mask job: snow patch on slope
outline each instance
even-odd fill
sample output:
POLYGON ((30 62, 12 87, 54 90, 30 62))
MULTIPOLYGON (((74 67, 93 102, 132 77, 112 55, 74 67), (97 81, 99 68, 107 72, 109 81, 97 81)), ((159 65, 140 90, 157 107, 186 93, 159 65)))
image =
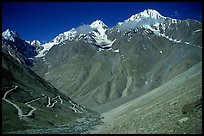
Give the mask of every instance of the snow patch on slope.
POLYGON ((72 28, 72 29, 66 32, 60 34, 48 43, 60 43, 66 40, 71 40, 76 36, 76 32, 77 32, 75 28, 72 28))
POLYGON ((192 34, 196 33, 200 31, 202 31, 202 29, 199 29, 194 31, 193 30, 192 34))

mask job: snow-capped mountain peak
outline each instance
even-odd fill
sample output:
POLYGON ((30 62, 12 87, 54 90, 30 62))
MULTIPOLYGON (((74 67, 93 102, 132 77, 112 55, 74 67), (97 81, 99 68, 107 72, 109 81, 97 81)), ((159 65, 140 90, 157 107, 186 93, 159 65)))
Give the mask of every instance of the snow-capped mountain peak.
POLYGON ((2 33, 2 49, 5 49, 3 50, 8 51, 9 55, 13 57, 15 59, 21 63, 26 64, 28 66, 32 66, 34 56, 38 55, 37 54, 36 46, 32 46, 29 41, 27 41, 20 37, 18 33, 9 29, 6 30, 6 31, 2 33))
POLYGON ((90 26, 92 29, 93 27, 93 32, 92 30, 93 35, 99 39, 107 39, 107 35, 105 33, 108 27, 100 20, 97 20, 93 22, 90 26))
POLYGON ((158 11, 151 9, 146 9, 148 10, 144 10, 144 11, 137 14, 133 15, 129 18, 122 22, 119 22, 117 25, 120 31, 124 31, 136 28, 137 27, 149 27, 149 26, 162 23, 162 21, 166 19, 166 17, 162 16, 158 11))
MULTIPOLYGON (((81 34, 87 34, 92 32, 95 33, 91 35, 93 35, 99 39, 107 39, 107 35, 105 33, 107 27, 101 20, 97 20, 95 21, 90 25, 82 25, 76 28, 77 29, 73 28, 71 30, 64 32, 55 37, 54 39, 49 42, 42 45, 42 46, 44 49, 40 51, 38 55, 35 57, 41 57, 45 56, 45 55, 52 47, 53 46, 57 44, 59 44, 64 41, 69 40, 67 41, 72 41, 75 37, 81 34)), ((90 39, 89 41, 91 41, 90 39)))
POLYGON ((99 27, 104 29, 108 28, 101 20, 97 20, 95 21, 92 23, 91 23, 90 27, 95 28, 99 28, 99 27))
MULTIPOLYGON (((80 37, 81 35, 85 35, 85 39, 84 40, 89 43, 93 44, 100 48, 111 48, 112 44, 116 41, 114 40, 112 41, 108 39, 107 34, 106 36, 106 31, 108 28, 108 26, 100 20, 96 20, 89 25, 82 25, 76 28, 72 28, 71 30, 64 32, 60 34, 48 43, 41 45, 45 48, 44 49, 40 51, 39 55, 35 56, 37 57, 41 57, 45 56, 45 55, 52 47, 53 46, 67 40, 70 41, 72 41, 75 37, 79 36, 80 37)), ((76 39, 77 40, 80 38, 76 39)))
POLYGON ((34 45, 41 45, 41 42, 37 40, 34 40, 29 43, 33 46, 34 45))
POLYGON ((9 40, 14 42, 14 40, 15 42, 14 37, 18 37, 20 36, 16 33, 18 32, 15 32, 9 29, 8 29, 2 33, 2 38, 7 39, 5 40, 9 40))
POLYGON ((163 16, 157 11, 152 9, 148 9, 143 12, 140 12, 144 14, 145 16, 145 14, 150 16, 147 16, 153 18, 157 19, 162 18, 167 18, 163 16))
POLYGON ((93 30, 89 33, 87 40, 87 42, 91 43, 95 45, 100 48, 105 49, 111 49, 112 44, 114 43, 116 39, 112 41, 108 39, 107 35, 105 34, 107 33, 105 33, 108 28, 107 25, 105 25, 101 20, 97 20, 93 22, 90 26, 93 30))
POLYGON ((158 19, 165 18, 165 17, 161 15, 158 11, 151 9, 146 9, 148 10, 144 10, 144 11, 137 14, 133 15, 128 19, 127 18, 126 23, 127 21, 131 21, 135 20, 135 21, 143 18, 147 18, 158 19))
POLYGON ((53 43, 58 44, 66 40, 72 41, 75 37, 81 34, 87 34, 94 31, 94 33, 97 33, 97 37, 102 37, 106 38, 105 32, 108 27, 100 20, 97 20, 93 22, 89 25, 82 25, 76 28, 77 29, 73 28, 71 30, 64 32, 60 34, 48 43, 53 43))

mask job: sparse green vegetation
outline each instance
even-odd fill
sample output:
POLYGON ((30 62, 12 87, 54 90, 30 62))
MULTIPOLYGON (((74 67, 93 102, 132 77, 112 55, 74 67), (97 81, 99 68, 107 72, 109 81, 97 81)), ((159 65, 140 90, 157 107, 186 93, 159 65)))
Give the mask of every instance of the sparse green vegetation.
MULTIPOLYGON (((18 110, 13 105, 2 99, 2 131, 3 133, 11 131, 21 130, 34 129, 44 128, 57 127, 61 125, 67 125, 73 122, 77 119, 85 114, 84 112, 80 113, 76 113, 72 110, 73 104, 70 98, 67 98, 45 80, 41 78, 21 64, 20 64, 3 53, 3 62, 2 67, 6 70, 10 69, 8 72, 13 76, 12 80, 7 78, 5 74, 3 75, 4 83, 8 85, 2 87, 3 96, 7 91, 8 93, 5 99, 17 105, 17 107, 21 110, 23 115, 27 115, 32 109, 29 105, 33 105, 31 106, 37 109, 29 116, 23 116, 23 119, 20 119, 18 115, 18 110), (53 98, 58 95, 62 97, 56 98, 57 103, 55 103, 53 107, 47 107, 49 102, 47 97, 53 98), (15 85, 18 88, 13 89, 15 85), (26 102, 34 101, 28 104, 26 102)), ((51 100, 52 105, 56 100, 51 100)), ((75 105, 76 109, 77 107, 80 112, 80 108, 75 105)))

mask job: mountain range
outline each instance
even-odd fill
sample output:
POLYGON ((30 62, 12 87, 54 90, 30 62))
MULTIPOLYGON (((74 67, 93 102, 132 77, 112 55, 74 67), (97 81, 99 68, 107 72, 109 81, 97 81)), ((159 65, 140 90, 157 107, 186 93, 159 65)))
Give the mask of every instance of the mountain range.
MULTIPOLYGON (((95 132, 104 133, 104 132, 113 133, 117 132, 128 133, 135 129, 141 133, 146 131, 140 131, 134 125, 126 129, 120 129, 137 113, 128 113, 138 109, 133 108, 136 102, 149 105, 157 103, 152 99, 154 98, 162 101, 173 100, 176 93, 182 100, 178 105, 177 110, 183 109, 187 105, 192 105, 195 101, 200 107, 200 100, 202 100, 201 91, 201 76, 197 73, 202 73, 201 65, 202 61, 202 23, 195 20, 182 20, 165 17, 155 10, 151 9, 147 9, 140 13, 134 15, 110 28, 100 20, 95 21, 89 25, 82 25, 60 34, 47 43, 43 44, 37 40, 31 41, 27 41, 20 37, 17 32, 8 29, 2 33, 2 48, 5 58, 11 58, 30 71, 36 73, 35 77, 49 84, 59 92, 64 99, 69 98, 88 110, 102 114, 105 118, 105 125, 110 124, 110 129, 100 129, 95 132), (108 122, 107 117, 116 114, 119 118, 123 113, 129 116, 122 121, 120 119, 120 126, 116 124, 108 122), (169 89, 168 85, 175 86, 174 90, 169 89), (188 85, 187 81, 191 87, 185 87, 182 90, 183 85, 188 85), (196 89, 192 91, 194 85, 198 85, 196 89), (184 94, 184 89, 189 94, 184 94), (193 70, 197 70, 194 75, 193 70), (183 78, 187 76, 189 79, 183 78)), ((176 127, 172 133, 201 133, 202 122, 200 125, 200 108, 194 105, 192 108, 199 112, 190 112, 188 119, 195 124, 197 123, 199 127, 196 129, 188 124, 179 124, 180 127, 176 127), (195 113, 197 118, 191 118, 195 113)), ((176 112, 165 121, 172 120, 179 120, 180 112, 176 112)), ((149 133, 156 133, 160 132, 165 133, 167 132, 158 128, 162 126, 160 123, 156 129, 161 131, 148 130, 149 133)), ((4 70, 8 75, 10 70, 4 70)), ((164 115, 158 118, 164 119, 164 115)), ((33 79, 29 82, 35 83, 33 79)), ((162 103, 158 100, 158 105, 162 103)), ((137 116, 142 116, 142 113, 137 116)))

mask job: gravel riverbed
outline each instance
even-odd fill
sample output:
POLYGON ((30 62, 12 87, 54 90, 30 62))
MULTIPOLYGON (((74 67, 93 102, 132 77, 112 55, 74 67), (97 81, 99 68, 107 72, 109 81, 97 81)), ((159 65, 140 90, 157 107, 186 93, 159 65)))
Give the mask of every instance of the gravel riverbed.
POLYGON ((79 119, 77 119, 77 121, 72 124, 65 127, 66 126, 54 128, 40 129, 32 129, 16 131, 8 132, 4 132, 7 134, 87 134, 92 130, 94 130, 97 125, 101 125, 103 123, 102 120, 103 117, 100 115, 92 115, 85 116, 79 119))

